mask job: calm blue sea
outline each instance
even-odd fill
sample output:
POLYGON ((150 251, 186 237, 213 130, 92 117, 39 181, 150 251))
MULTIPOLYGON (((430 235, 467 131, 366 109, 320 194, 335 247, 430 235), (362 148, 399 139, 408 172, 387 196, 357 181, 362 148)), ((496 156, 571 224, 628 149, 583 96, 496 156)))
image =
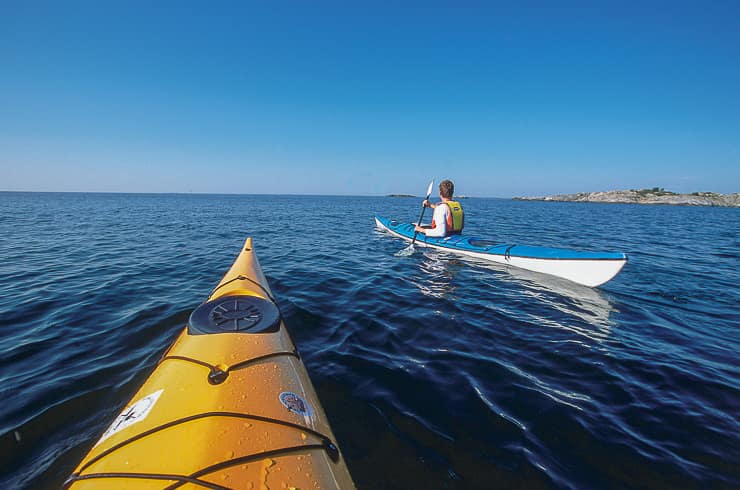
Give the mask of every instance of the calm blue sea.
POLYGON ((420 199, 372 197, 0 193, 0 488, 57 488, 137 389, 201 301, 229 267, 249 234, 329 418, 353 477, 360 488, 740 488, 740 213, 739 209, 531 202, 476 198, 465 200, 467 233, 512 243, 626 252, 630 260, 618 277, 596 290, 549 277, 419 249, 410 258, 393 255, 407 244, 374 230, 374 213, 414 222, 418 216, 420 199))

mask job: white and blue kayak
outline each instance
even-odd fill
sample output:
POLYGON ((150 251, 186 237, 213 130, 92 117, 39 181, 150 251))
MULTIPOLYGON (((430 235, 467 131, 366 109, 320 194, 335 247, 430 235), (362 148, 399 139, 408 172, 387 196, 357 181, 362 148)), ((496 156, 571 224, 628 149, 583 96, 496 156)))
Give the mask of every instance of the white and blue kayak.
MULTIPOLYGON (((589 287, 596 287, 605 283, 617 275, 627 261, 627 256, 623 253, 575 251, 577 250, 498 243, 494 241, 480 238, 458 235, 442 238, 427 237, 421 233, 416 236, 416 242, 419 246, 432 248, 503 264, 564 278, 589 287)), ((401 222, 376 216, 375 220, 378 228, 404 240, 412 241, 414 237, 414 224, 401 222)))

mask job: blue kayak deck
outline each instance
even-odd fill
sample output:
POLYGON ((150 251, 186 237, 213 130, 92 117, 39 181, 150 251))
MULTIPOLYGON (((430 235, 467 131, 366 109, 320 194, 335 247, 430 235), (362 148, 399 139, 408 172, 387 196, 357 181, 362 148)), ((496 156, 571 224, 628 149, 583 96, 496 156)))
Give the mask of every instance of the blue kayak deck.
MULTIPOLYGON (((591 252, 557 248, 498 243, 488 239, 458 235, 442 238, 427 237, 423 234, 417 234, 416 242, 454 250, 501 256, 553 260, 626 260, 626 255, 622 253, 606 252, 591 252)), ((414 224, 408 223, 401 223, 397 221, 381 217, 375 217, 381 224, 390 230, 408 239, 413 239, 414 233, 414 224)))

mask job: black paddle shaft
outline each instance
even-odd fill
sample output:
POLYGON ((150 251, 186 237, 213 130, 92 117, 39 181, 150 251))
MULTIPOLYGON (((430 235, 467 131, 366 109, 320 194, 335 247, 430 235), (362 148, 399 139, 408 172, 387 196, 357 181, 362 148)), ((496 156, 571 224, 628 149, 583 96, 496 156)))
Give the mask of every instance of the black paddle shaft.
MULTIPOLYGON (((425 208, 424 203, 422 203, 422 208, 418 222, 417 226, 421 226, 422 220, 425 212, 426 206, 425 208)), ((411 243, 412 247, 415 242, 416 238, 418 234, 418 231, 415 231, 414 236, 411 243)), ((432 193, 428 193, 426 198, 425 201, 428 201, 432 193)))

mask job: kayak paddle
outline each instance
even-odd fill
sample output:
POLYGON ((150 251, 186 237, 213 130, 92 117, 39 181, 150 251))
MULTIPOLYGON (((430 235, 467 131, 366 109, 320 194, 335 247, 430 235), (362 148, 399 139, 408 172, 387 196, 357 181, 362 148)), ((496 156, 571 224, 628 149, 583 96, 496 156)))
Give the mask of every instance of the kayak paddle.
MULTIPOLYGON (((414 250, 414 245, 418 232, 415 231, 411 244, 396 255, 403 255, 401 256, 409 255, 413 254, 414 250)), ((434 184, 434 180, 432 180, 429 185, 427 190, 427 194, 425 200, 426 202, 430 198, 434 184)), ((422 208, 418 222, 418 226, 420 226, 422 222, 426 207, 422 204, 422 208)))

